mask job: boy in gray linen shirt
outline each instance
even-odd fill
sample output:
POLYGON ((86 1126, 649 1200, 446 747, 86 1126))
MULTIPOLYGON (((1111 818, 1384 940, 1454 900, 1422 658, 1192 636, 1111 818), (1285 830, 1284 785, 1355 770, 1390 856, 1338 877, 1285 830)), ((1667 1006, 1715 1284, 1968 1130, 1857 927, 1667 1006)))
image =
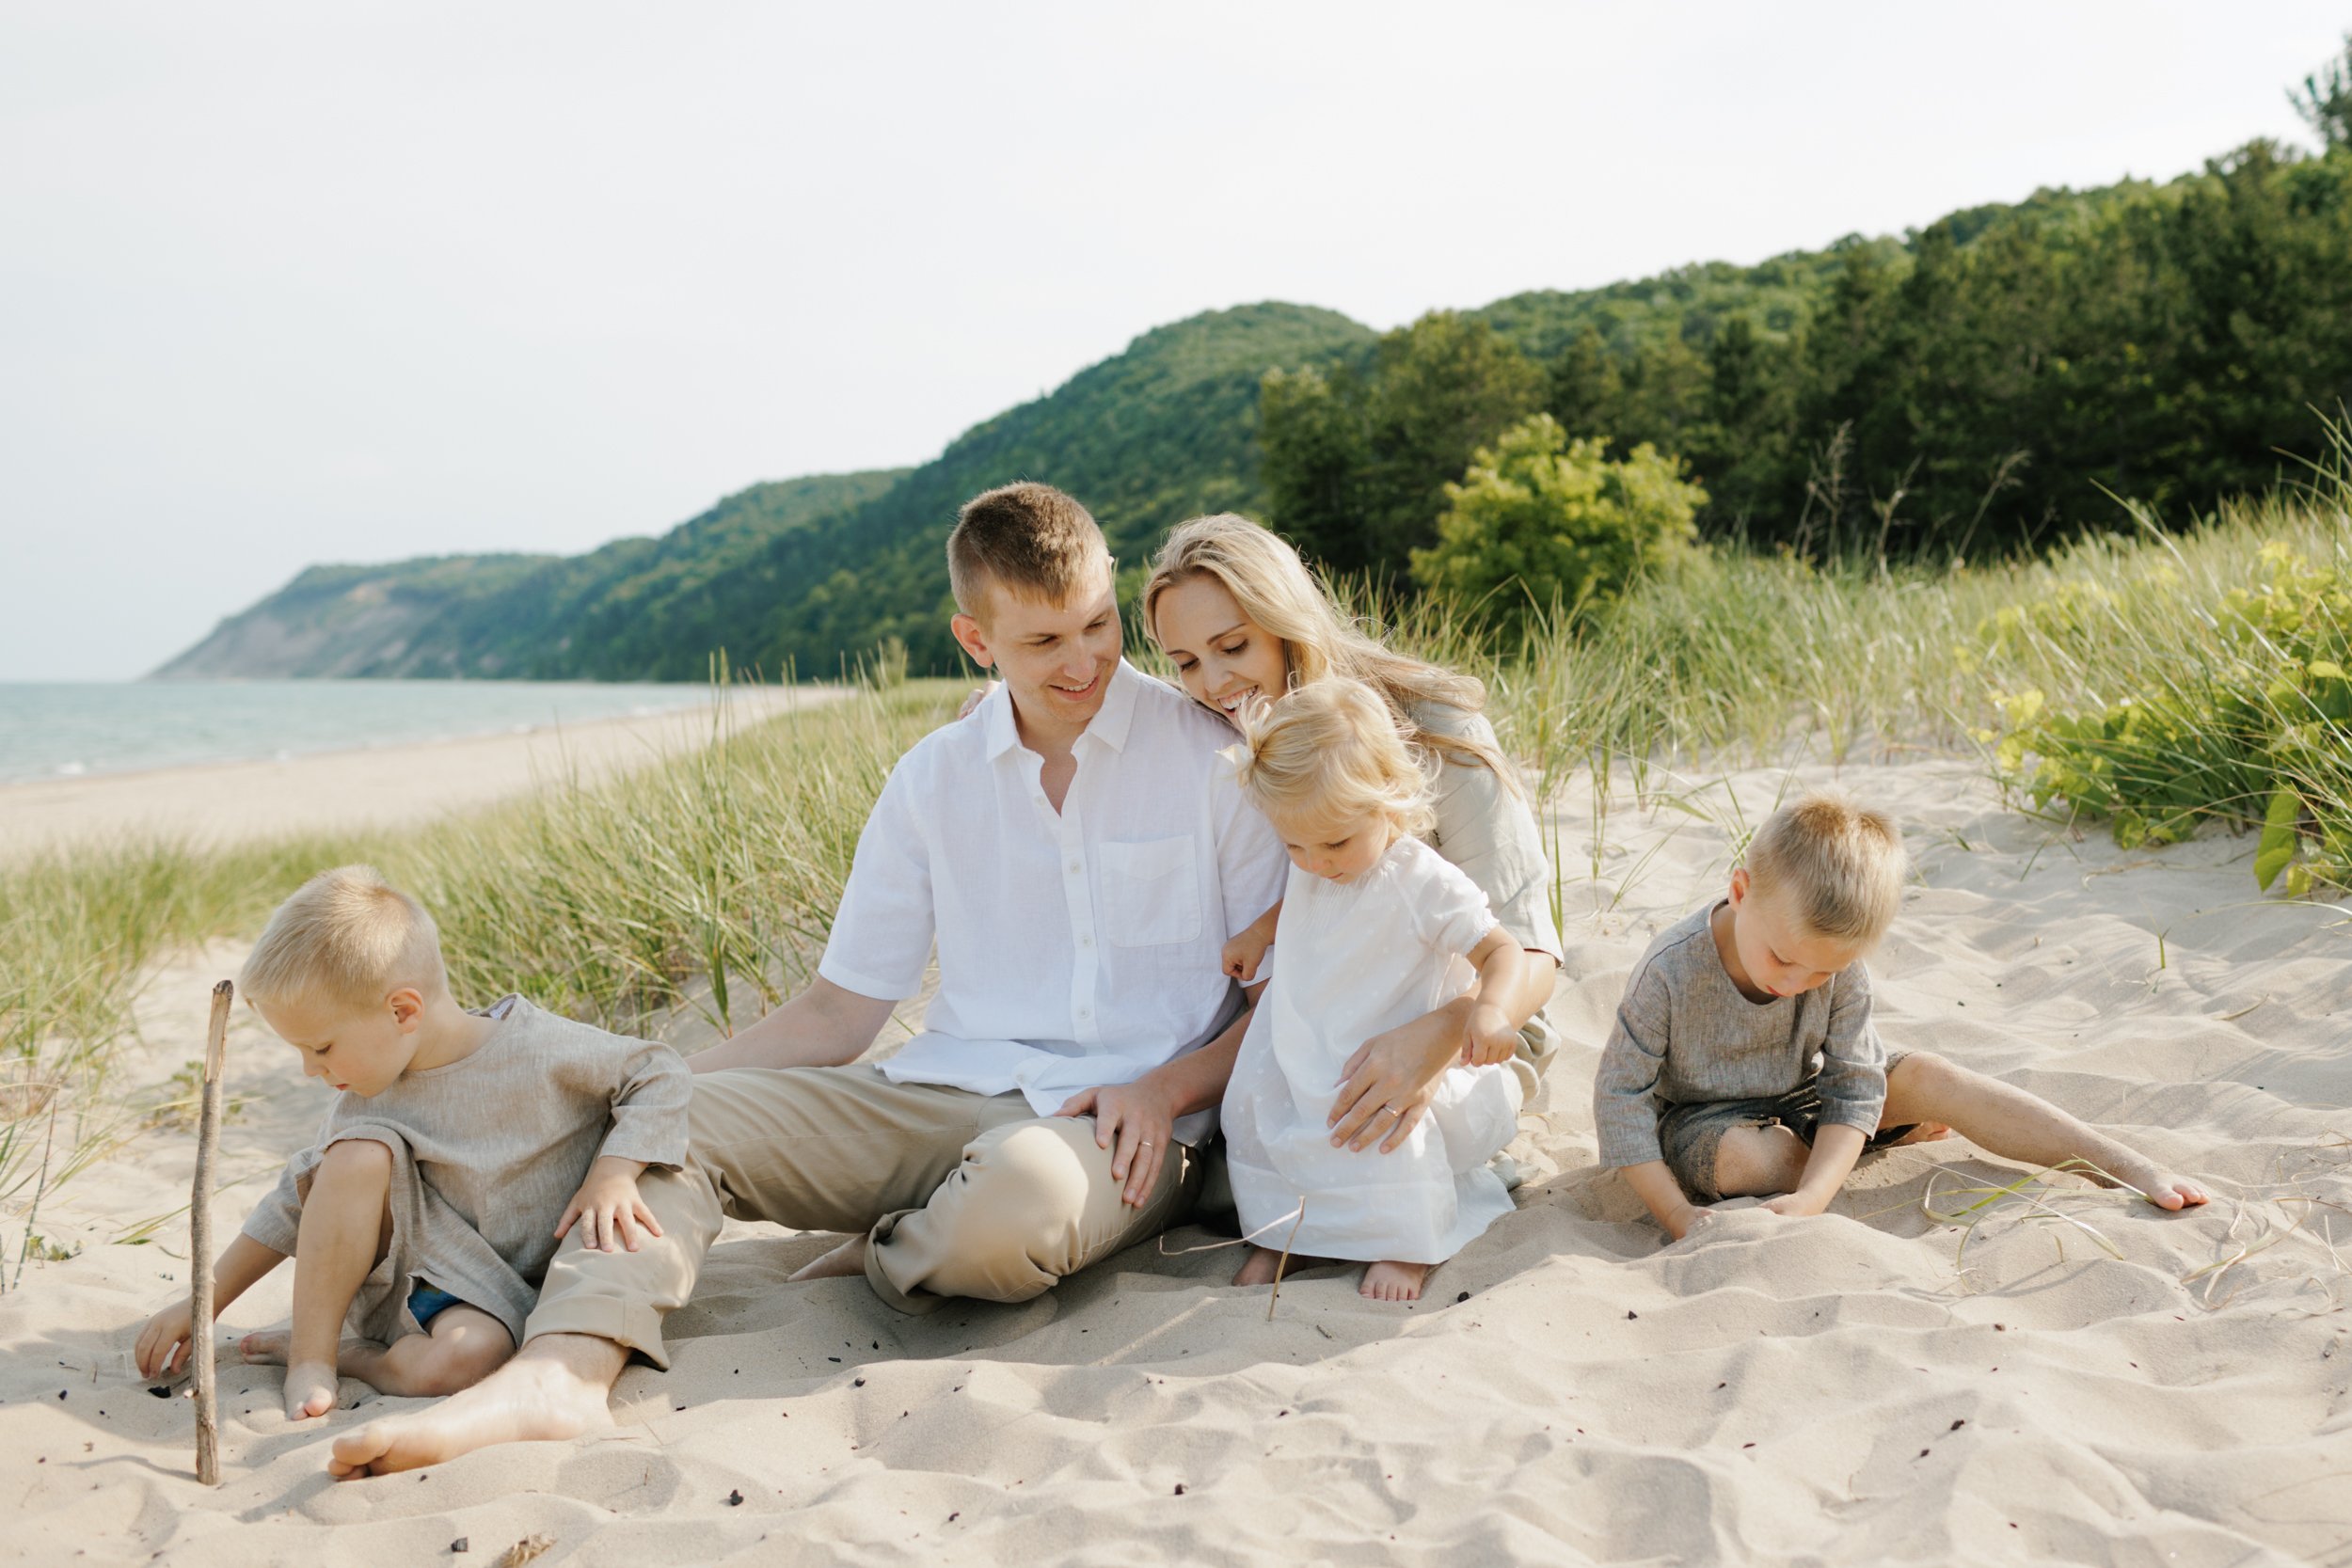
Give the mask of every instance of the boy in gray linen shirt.
MULTIPOLYGON (((347 866, 315 876, 278 911, 246 966, 240 985, 265 1022, 302 1055, 303 1071, 340 1089, 315 1146, 296 1155, 216 1263, 215 1301, 223 1308, 291 1255, 297 1260, 291 1330, 247 1336, 240 1346, 248 1361, 286 1363, 285 1410, 295 1420, 333 1409, 339 1375, 351 1375, 389 1395, 446 1394, 474 1383, 511 1355, 558 1240, 578 1223, 591 1246, 636 1250, 639 1231, 660 1234, 635 1184, 646 1164, 676 1166, 685 1159, 690 1071, 671 1049, 554 1016, 514 995, 480 1011, 459 1010, 448 990, 436 931, 426 911, 365 866, 347 866)), ((142 1376, 183 1364, 190 1347, 190 1307, 180 1300, 151 1318, 136 1346, 142 1376)))
POLYGON ((1761 826, 1724 898, 1661 932, 1633 970, 1595 1079, 1595 1113, 1601 1164, 1616 1167, 1674 1240, 1712 1216, 1707 1206, 1725 1196, 1772 1195, 1762 1207, 1788 1217, 1820 1213, 1835 1196, 1864 1148, 1960 1133, 1993 1154, 2042 1167, 2085 1161, 2090 1180, 2128 1188, 2167 1212, 2205 1203, 2204 1193, 2032 1094, 1924 1053, 1886 1053, 1872 1024, 1870 983, 1863 959, 1889 927, 1900 902, 1905 859, 1892 818, 1829 791, 1784 806, 1761 826))

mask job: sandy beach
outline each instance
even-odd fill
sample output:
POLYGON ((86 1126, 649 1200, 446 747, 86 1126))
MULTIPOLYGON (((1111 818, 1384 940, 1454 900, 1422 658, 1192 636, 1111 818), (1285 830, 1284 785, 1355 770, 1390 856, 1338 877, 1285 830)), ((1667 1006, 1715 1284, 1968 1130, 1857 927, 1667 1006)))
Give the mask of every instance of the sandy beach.
MULTIPOLYGON (((736 1225, 715 1250, 694 1303, 669 1322, 675 1370, 624 1374, 609 1435, 487 1450, 424 1473, 333 1484, 321 1470, 327 1435, 403 1404, 345 1381, 346 1408, 296 1428, 280 1414, 278 1370, 240 1365, 234 1337, 284 1317, 290 1268, 236 1305, 220 1329, 224 1484, 193 1481, 190 1404, 135 1375, 135 1327, 185 1280, 190 1134, 153 1129, 53 1194, 40 1228, 76 1256, 29 1266, 0 1306, 0 1479, 12 1520, 0 1558, 43 1563, 345 1564, 499 1560, 518 1541, 546 1537, 543 1563, 764 1562, 2042 1563, 2255 1564, 2344 1560, 2352 1540, 2352 1283, 2338 1249, 2352 1240, 2352 935, 2338 910, 2254 902, 2250 838, 2217 837, 2142 853, 2009 813, 1973 765, 1928 760, 1691 780, 1651 812, 1618 800, 1602 848, 1579 796, 1555 813, 1567 962, 1552 1006, 1568 1045, 1522 1122, 1518 1208, 1437 1274, 1414 1307, 1362 1301, 1350 1272, 1310 1273, 1269 1293, 1225 1287, 1235 1257, 1198 1226, 1130 1251, 1034 1302, 898 1317, 857 1279, 784 1283, 827 1239, 736 1225), (1836 780, 1901 814, 1918 876, 1874 968, 1882 1033, 2042 1093, 2209 1184, 2215 1203, 2179 1218, 2060 1177, 1963 1228, 1937 1219, 2026 1174, 1953 1140, 1868 1156, 1829 1215, 1789 1222, 1746 1206, 1673 1246, 1594 1158, 1590 1076, 1624 979, 1650 935, 1719 889, 1735 838, 1788 787, 1836 780)), ((324 1102, 240 1017, 217 1232, 231 1231, 287 1151, 307 1142, 324 1102)), ((226 947, 180 957, 145 988, 126 1083, 151 1094, 198 1052, 205 988, 241 957, 226 947)), ((91 781, 82 821, 133 819, 134 784, 91 781)), ((642 743, 635 726, 613 726, 615 754, 642 743)))
MULTIPOLYGON (((142 832, 215 844, 286 833, 401 825, 486 804, 531 788, 536 782, 570 774, 591 781, 707 741, 715 720, 710 704, 668 712, 423 743, 0 785, 0 859, 51 845, 113 841, 142 832)), ((723 721, 738 726, 837 699, 842 689, 820 687, 744 687, 729 690, 723 721)))

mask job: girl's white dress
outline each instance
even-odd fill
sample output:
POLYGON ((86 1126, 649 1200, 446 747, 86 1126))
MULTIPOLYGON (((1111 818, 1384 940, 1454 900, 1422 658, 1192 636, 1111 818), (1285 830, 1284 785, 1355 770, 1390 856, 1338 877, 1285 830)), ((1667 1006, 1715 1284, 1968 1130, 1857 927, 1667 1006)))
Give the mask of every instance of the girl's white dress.
MULTIPOLYGON (((1290 1214, 1304 1197, 1307 1211, 1291 1247, 1302 1256, 1436 1263, 1451 1257, 1514 1205, 1487 1163, 1515 1134, 1521 1090, 1506 1066, 1453 1067, 1443 1074, 1428 1115, 1394 1152, 1333 1148, 1327 1121, 1346 1061, 1365 1041, 1459 996, 1473 977, 1464 956, 1496 925, 1484 894, 1465 874, 1421 841, 1401 837, 1371 870, 1344 884, 1291 869, 1270 958, 1273 974, 1248 1028, 1221 1108, 1231 1177, 1245 1235, 1290 1214)), ((1279 1251, 1292 1228, 1280 1224, 1256 1241, 1279 1251)))

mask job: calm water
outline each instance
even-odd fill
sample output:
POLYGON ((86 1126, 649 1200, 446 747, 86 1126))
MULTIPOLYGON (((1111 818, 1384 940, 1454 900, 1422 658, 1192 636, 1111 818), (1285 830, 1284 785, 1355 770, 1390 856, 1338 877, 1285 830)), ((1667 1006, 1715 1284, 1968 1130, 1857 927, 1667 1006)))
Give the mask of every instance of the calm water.
POLYGON ((671 711, 707 701, 709 689, 698 684, 612 684, 465 681, 284 681, 31 684, 0 683, 0 784, 409 743, 671 711))

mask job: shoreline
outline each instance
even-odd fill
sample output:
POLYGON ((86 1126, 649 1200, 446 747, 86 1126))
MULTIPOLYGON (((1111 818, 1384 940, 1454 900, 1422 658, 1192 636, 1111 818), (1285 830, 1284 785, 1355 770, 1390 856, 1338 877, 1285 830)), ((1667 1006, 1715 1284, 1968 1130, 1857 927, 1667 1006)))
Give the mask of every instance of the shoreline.
MULTIPOLYGON (((87 844, 108 848, 135 834, 220 845, 281 834, 405 826, 491 803, 532 789, 559 772, 596 779, 706 744, 712 732, 714 704, 705 701, 666 710, 467 736, 306 752, 280 758, 215 761, 60 778, 0 783, 0 862, 87 844)), ((724 700, 726 724, 731 730, 839 701, 847 689, 830 687, 733 688, 724 700)))

